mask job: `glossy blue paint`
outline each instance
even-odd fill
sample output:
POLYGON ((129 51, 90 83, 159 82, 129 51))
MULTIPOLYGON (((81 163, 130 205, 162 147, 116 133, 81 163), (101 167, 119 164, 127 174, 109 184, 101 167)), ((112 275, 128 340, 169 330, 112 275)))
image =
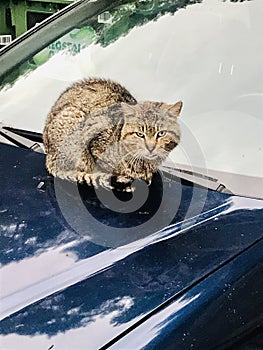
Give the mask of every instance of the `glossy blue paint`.
MULTIPOLYGON (((173 344, 194 344, 195 337, 186 335, 200 333, 204 324, 210 324, 216 312, 220 316, 215 323, 224 325, 225 311, 229 306, 245 314, 248 304, 242 299, 257 289, 262 296, 259 282, 262 259, 261 251, 263 201, 229 195, 194 187, 175 178, 163 182, 156 176, 147 201, 141 209, 130 214, 113 212, 101 204, 93 190, 84 186, 79 189, 88 212, 107 225, 103 234, 87 221, 79 222, 77 228, 85 224, 85 231, 75 231, 70 227, 57 204, 53 180, 46 172, 44 164, 44 155, 1 144, 1 175, 0 179, 1 185, 0 203, 2 235, 0 239, 2 271, 6 271, 8 289, 2 299, 0 331, 3 336, 15 337, 17 342, 24 341, 28 347, 35 342, 45 347, 51 342, 57 346, 74 341, 78 349, 97 348, 113 343, 121 336, 132 332, 137 345, 131 348, 141 348, 143 344, 153 348, 173 348, 173 344), (154 225, 148 233, 137 230, 135 237, 128 237, 125 227, 136 226, 157 212, 162 186, 168 186, 171 194, 181 188, 181 201, 174 219, 163 230, 154 232, 154 225), (201 214, 194 218, 188 213, 193 191, 200 201, 206 199, 201 214), (113 246, 102 244, 108 227, 118 226, 123 228, 124 236, 122 241, 120 233, 108 240, 113 246), (233 285, 237 291, 237 300, 232 305, 225 303, 228 299, 233 285), (257 276, 255 289, 245 289, 251 280, 252 276, 257 276), (26 274, 19 282, 19 273, 26 274), (243 286, 242 278, 247 278, 243 286), (190 216, 185 220, 186 212, 190 216)), ((60 188, 65 195, 64 199, 72 209, 77 221, 78 203, 66 185, 60 188)), ((211 337, 205 337, 204 327, 200 342, 218 341, 211 328, 211 337)), ((259 322, 253 310, 248 314, 249 322, 259 322)), ((230 319, 232 330, 241 325, 235 317, 230 319)), ((171 196, 164 198, 170 207, 175 199, 171 196)), ((258 300, 255 305, 261 316, 262 306, 258 300)), ((131 344, 129 338, 124 337, 121 344, 131 344)), ((161 217, 166 218, 165 206, 161 217)))
POLYGON ((130 349, 143 348, 148 349, 227 349, 235 345, 234 349, 262 349, 262 331, 263 301, 262 297, 263 289, 262 277, 263 267, 263 241, 262 239, 249 248, 196 285, 177 296, 164 305, 151 317, 147 319, 137 327, 110 347, 112 349, 125 349, 128 343, 130 349), (257 329, 261 336, 257 343, 250 334, 257 333, 257 329))

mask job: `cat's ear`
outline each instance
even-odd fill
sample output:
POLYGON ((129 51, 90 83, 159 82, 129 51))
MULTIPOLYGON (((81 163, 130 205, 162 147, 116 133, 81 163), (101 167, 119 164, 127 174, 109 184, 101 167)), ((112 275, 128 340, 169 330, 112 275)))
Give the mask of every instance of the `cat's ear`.
POLYGON ((172 104, 164 104, 163 103, 162 108, 168 111, 173 115, 177 117, 179 116, 183 105, 183 102, 181 101, 176 102, 178 103, 172 104))
POLYGON ((134 115, 136 112, 133 106, 134 106, 134 105, 123 102, 121 104, 121 108, 125 116, 132 115, 134 115))

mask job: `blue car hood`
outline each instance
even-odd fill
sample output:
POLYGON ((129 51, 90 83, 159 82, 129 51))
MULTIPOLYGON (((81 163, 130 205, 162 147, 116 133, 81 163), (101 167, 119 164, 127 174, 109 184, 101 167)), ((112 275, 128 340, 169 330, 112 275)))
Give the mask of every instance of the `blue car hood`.
MULTIPOLYGON (((83 185, 78 187, 65 182, 56 181, 45 172, 45 155, 7 145, 0 144, 1 173, 0 182, 1 186, 0 203, 2 304, 1 309, 1 341, 5 348, 18 348, 13 344, 20 344, 20 348, 32 348, 47 349, 53 345, 57 348, 72 349, 90 349, 99 348, 120 334, 139 324, 145 315, 149 315, 171 298, 178 295, 228 262, 262 237, 262 201, 229 195, 200 188, 168 176, 164 185, 163 178, 157 174, 146 201, 138 210, 128 212, 124 205, 116 209, 102 204, 94 190, 83 185), (160 192, 167 194, 164 200, 160 199, 160 192)), ((123 203, 128 199, 122 194, 118 194, 123 203)))

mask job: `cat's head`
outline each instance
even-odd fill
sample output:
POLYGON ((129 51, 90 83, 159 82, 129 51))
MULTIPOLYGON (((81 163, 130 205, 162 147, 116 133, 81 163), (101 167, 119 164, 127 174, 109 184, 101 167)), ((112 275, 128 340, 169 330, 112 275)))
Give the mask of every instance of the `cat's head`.
POLYGON ((182 107, 182 102, 180 101, 174 104, 169 104, 154 102, 143 102, 132 105, 124 103, 121 104, 121 106, 124 118, 124 122, 121 134, 121 140, 124 146, 129 153, 137 158, 143 159, 157 164, 163 161, 168 155, 178 144, 180 140, 180 129, 177 120, 182 107))

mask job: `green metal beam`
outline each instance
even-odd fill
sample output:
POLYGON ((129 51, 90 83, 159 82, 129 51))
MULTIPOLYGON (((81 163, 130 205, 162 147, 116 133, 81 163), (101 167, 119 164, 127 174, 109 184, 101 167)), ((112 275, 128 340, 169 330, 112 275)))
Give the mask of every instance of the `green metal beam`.
POLYGON ((19 36, 28 30, 27 19, 27 12, 44 13, 50 15, 54 13, 69 4, 75 0, 4 0, 0 1, 0 35, 11 34, 13 38, 19 36), (11 16, 11 23, 7 23, 6 18, 7 10, 11 16))
POLYGON ((17 37, 22 34, 27 30, 26 16, 26 12, 27 6, 26 7, 26 2, 25 0, 20 2, 16 4, 11 3, 9 8, 11 9, 11 18, 12 24, 15 28, 15 36, 17 37))
POLYGON ((11 34, 11 28, 9 28, 6 22, 6 10, 9 4, 9 0, 2 0, 4 1, 0 1, 0 34, 6 35, 7 34, 11 34))

